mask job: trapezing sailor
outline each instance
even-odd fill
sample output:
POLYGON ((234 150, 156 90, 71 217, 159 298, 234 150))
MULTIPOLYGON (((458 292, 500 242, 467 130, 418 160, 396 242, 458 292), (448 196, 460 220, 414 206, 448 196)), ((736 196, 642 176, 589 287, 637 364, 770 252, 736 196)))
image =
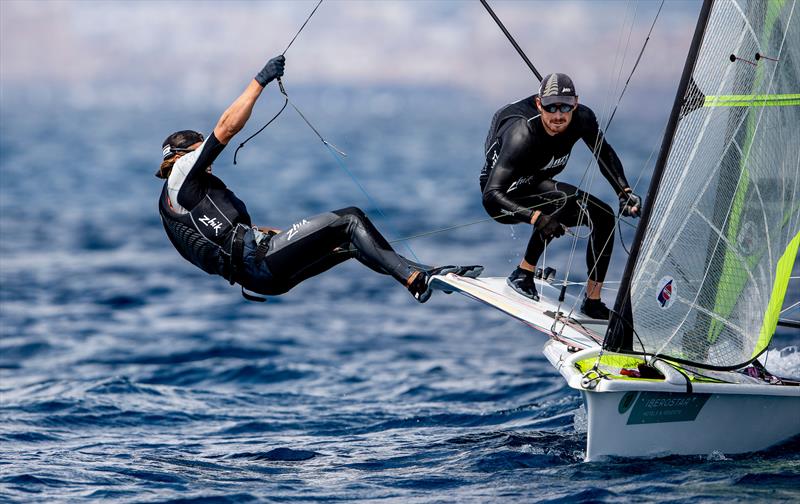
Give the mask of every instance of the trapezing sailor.
POLYGON ((639 217, 642 200, 633 193, 624 175, 622 164, 600 130, 595 114, 589 107, 578 103, 578 97, 572 80, 563 73, 551 73, 542 80, 537 94, 503 107, 494 114, 485 145, 486 160, 480 176, 483 206, 496 221, 504 224, 529 223, 534 227, 523 259, 507 280, 508 285, 522 295, 538 301, 539 297, 534 281, 537 262, 551 239, 563 236, 566 227, 587 225, 592 229, 586 252, 587 276, 586 294, 580 310, 591 318, 609 319, 609 311, 601 299, 601 290, 608 268, 614 241, 615 214, 609 205, 572 185, 553 178, 565 169, 573 146, 579 140, 583 140, 596 158, 601 172, 618 195, 620 212, 626 216, 639 217))
POLYGON ((281 295, 301 282, 352 258, 379 273, 391 276, 407 288, 417 301, 424 302, 432 295, 428 284, 432 275, 449 273, 477 277, 484 269, 480 266, 447 266, 434 268, 413 262, 396 253, 363 212, 355 207, 345 208, 298 220, 286 233, 274 228, 253 226, 245 205, 219 178, 212 174, 212 164, 232 138, 243 128, 265 86, 284 74, 285 58, 281 55, 270 60, 222 115, 208 138, 193 130, 178 131, 168 136, 162 145, 163 161, 155 176, 166 179, 158 202, 159 210, 166 233, 174 246, 183 257, 207 273, 219 275, 249 290, 265 295, 281 295))

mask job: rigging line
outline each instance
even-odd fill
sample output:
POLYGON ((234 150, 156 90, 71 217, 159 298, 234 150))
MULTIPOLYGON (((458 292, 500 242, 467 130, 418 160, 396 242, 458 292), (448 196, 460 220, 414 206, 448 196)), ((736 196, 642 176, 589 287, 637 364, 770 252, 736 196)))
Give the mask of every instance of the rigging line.
MULTIPOLYGON (((656 144, 645 162, 642 170, 640 170, 639 174, 631 189, 634 193, 642 178, 645 168, 649 165, 653 157, 658 149, 658 144, 656 144)), ((627 247, 623 238, 623 234, 619 223, 626 222, 621 218, 617 220, 617 228, 619 231, 619 236, 620 242, 624 250, 629 257, 630 251, 627 247)), ((665 126, 659 134, 657 138, 661 138, 663 136, 666 126, 665 126)), ((642 205, 644 203, 642 200, 642 205)), ((641 213, 641 207, 640 210, 641 213)))
MULTIPOLYGON (((283 105, 277 113, 261 128, 242 142, 240 144, 237 148, 234 154, 233 164, 237 165, 237 155, 240 149, 244 147, 246 143, 259 134, 276 119, 281 115, 289 102, 288 96, 285 96, 285 100, 283 105)), ((319 1, 284 50, 280 55, 285 55, 285 54, 302 31, 313 15, 321 4, 322 0, 319 1)), ((277 80, 280 88, 282 89, 283 87, 280 77, 278 77, 277 80)))
POLYGON ((662 0, 649 30, 646 38, 639 53, 635 63, 619 97, 610 117, 604 129, 607 132, 611 122, 615 116, 618 106, 621 101, 636 70, 640 62, 651 35, 664 4, 664 0, 662 0))
MULTIPOLYGON (((423 232, 405 237, 392 240, 388 243, 396 243, 422 237, 429 236, 464 227, 466 227, 482 223, 493 221, 499 218, 507 216, 507 214, 502 213, 495 216, 490 216, 490 217, 445 227, 423 232)), ((565 197, 540 203, 527 207, 523 207, 524 210, 530 210, 557 202, 563 199, 567 199, 565 197)), ((520 222, 521 225, 524 222, 520 222)))
POLYGON ((347 157, 347 154, 340 149, 334 144, 326 140, 299 109, 289 98, 282 83, 279 80, 279 85, 280 91, 284 96, 287 101, 303 120, 318 137, 322 143, 336 151, 340 155, 343 157, 347 157))
POLYGON ((623 72, 635 24, 636 14, 638 6, 634 1, 628 0, 620 31, 613 65, 612 66, 612 79, 609 79, 609 87, 605 97, 608 101, 603 108, 603 117, 609 117, 609 113, 613 105, 613 97, 619 90, 623 72), (631 23, 625 41, 624 49, 621 49, 626 25, 629 13, 631 17, 631 23))
POLYGON ((262 127, 257 131, 242 142, 240 144, 235 151, 234 155, 233 164, 236 165, 237 163, 237 157, 239 150, 243 148, 247 142, 259 134, 276 119, 279 117, 286 107, 288 103, 288 97, 278 112, 262 127))
MULTIPOLYGON (((583 186, 588 176, 590 180, 587 186, 592 186, 591 181, 595 178, 596 172, 589 172, 593 160, 597 160, 598 166, 599 167, 600 160, 596 158, 605 141, 605 131, 600 129, 598 124, 599 133, 595 139, 594 145, 592 149, 592 157, 585 168, 579 184, 579 188, 583 186)), ((573 239, 571 244, 564 282, 568 281, 577 246, 577 235, 573 235, 573 239)), ((619 74, 621 74, 628 48, 630 44, 630 35, 633 30, 635 15, 635 6, 629 32, 618 73, 617 82, 619 82, 619 74)), ((579 205, 585 209, 588 201, 588 191, 582 191, 583 193, 579 205)), ((620 36, 616 53, 614 66, 616 69, 616 61, 619 57, 622 36, 620 36)), ((579 226, 583 225, 584 214, 588 218, 588 213, 581 212, 577 225, 579 226)), ((580 292, 576 300, 571 309, 569 314, 571 317, 580 296, 580 292)), ((616 215, 615 219, 618 223, 620 216, 616 215)), ((610 90, 607 96, 610 96, 614 91, 610 90)), ((560 310, 561 304, 561 295, 558 307, 560 310)), ((596 267, 597 258, 595 258, 594 263, 596 267)), ((608 245, 608 239, 603 248, 608 245)), ((623 27, 626 21, 623 20, 623 27)), ((603 110, 607 110, 604 105, 603 110)), ((627 8, 626 15, 625 19, 627 19, 627 8)), ((621 30, 620 35, 623 34, 621 30)), ((565 285, 563 285, 562 292, 565 285)))
POLYGON ((485 0, 480 0, 482 4, 501 30, 506 36, 510 42, 536 77, 540 81, 542 80, 542 76, 534 66, 517 43, 513 37, 508 31, 502 22, 497 16, 485 0))
MULTIPOLYGON (((473 221, 469 221, 454 225, 422 232, 418 234, 411 235, 389 241, 389 243, 397 243, 422 237, 430 236, 461 228, 479 224, 492 221, 505 216, 505 214, 498 214, 498 215, 473 221)), ((561 198, 537 204, 527 207, 522 208, 528 210, 534 209, 560 201, 561 198)), ((637 226, 623 219, 618 219, 617 224, 624 224, 632 228, 637 226)), ((599 211, 605 211, 602 207, 596 206, 591 200, 588 203, 595 206, 599 211)), ((612 213, 611 215, 617 216, 617 214, 612 213)))
MULTIPOLYGON (((316 135, 329 151, 339 166, 352 180, 365 196, 377 213, 388 223, 388 218, 381 208, 374 199, 346 165, 342 158, 348 155, 342 151, 332 143, 326 140, 299 109, 289 98, 286 92, 282 82, 279 81, 279 89, 289 103, 303 120, 316 135)), ((403 244, 417 262, 422 262, 407 242, 403 239, 403 244)))
MULTIPOLYGON (((645 41, 641 49, 634 65, 622 91, 614 106, 612 113, 604 128, 595 143, 595 149, 593 149, 593 159, 601 146, 605 138, 605 134, 610 126, 611 122, 624 95, 629 83, 637 68, 656 23, 664 4, 664 0, 662 0, 649 30, 645 41)), ((570 256, 568 269, 571 266, 576 243, 574 241, 570 256)), ((615 216, 617 227, 619 227, 619 222, 627 222, 622 220, 621 212, 615 216)), ((591 161, 590 161, 581 180, 582 183, 586 178, 588 170, 591 165, 591 161)), ((609 240, 607 239, 602 249, 603 250, 608 246, 609 240)), ((638 185, 638 183, 642 176, 641 172, 634 186, 638 185)), ((568 280, 569 269, 565 278, 565 281, 568 280)), ((593 272, 596 267, 596 260, 592 270, 593 272)), ((570 315, 571 315, 574 310, 575 306, 573 306, 570 315)), ((623 243, 623 248, 627 250, 623 243)), ((584 199, 589 198, 586 195, 584 199)), ((631 25, 631 32, 633 28, 631 25)))
POLYGON ((800 301, 798 301, 785 309, 780 311, 779 314, 783 314, 783 313, 788 311, 796 307, 800 306, 800 301))
POLYGON ((305 21, 284 50, 281 54, 284 55, 288 50, 304 28, 321 4, 323 0, 320 0, 308 16, 305 21))

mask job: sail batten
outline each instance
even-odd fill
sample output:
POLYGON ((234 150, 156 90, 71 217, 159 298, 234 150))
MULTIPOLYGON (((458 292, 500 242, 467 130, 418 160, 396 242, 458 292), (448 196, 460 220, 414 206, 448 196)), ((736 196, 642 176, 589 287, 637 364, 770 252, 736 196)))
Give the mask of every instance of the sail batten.
POLYGON ((775 314, 787 288, 784 281, 795 259, 800 212, 795 200, 800 182, 800 31, 795 13, 796 0, 720 0, 703 5, 708 17, 704 24, 699 23, 682 82, 673 112, 671 134, 662 147, 658 177, 649 193, 643 230, 637 234, 636 253, 631 255, 617 303, 618 320, 610 324, 605 347, 633 353, 632 334, 645 352, 707 367, 733 368, 746 364, 767 347, 777 324, 775 314))

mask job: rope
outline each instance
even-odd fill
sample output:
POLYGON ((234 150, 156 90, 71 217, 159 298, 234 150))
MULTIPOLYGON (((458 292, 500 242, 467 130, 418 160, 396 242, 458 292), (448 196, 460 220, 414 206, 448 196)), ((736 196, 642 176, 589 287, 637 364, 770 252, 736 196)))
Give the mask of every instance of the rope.
MULTIPOLYGON (((623 88, 615 103, 611 114, 605 126, 597 138, 594 146, 592 159, 596 159, 597 153, 610 126, 617 109, 638 66, 664 4, 664 0, 662 0, 649 30, 645 41, 641 49, 623 88)), ((577 242, 577 237, 574 237, 566 273, 561 287, 565 290, 569 280, 569 274, 574 257, 575 250, 577 242)), ((579 185, 581 188, 586 178, 591 164, 591 160, 585 169, 579 185)), ((580 292, 569 312, 568 317, 573 314, 577 305, 580 296, 580 292)), ((619 229, 619 223, 623 222, 621 213, 615 214, 616 226, 619 229)), ((594 272, 597 266, 597 261, 595 257, 594 265, 589 272, 589 277, 594 272)), ((643 172, 642 170, 632 190, 636 188, 641 179, 643 172)), ((600 251, 603 252, 610 242, 609 236, 600 251)), ((588 192, 584 191, 584 204, 588 197, 588 192)), ((583 211, 579 220, 579 226, 583 216, 583 211)), ((594 178, 595 172, 590 175, 590 179, 594 178)), ((629 253, 623 241, 623 248, 629 253)), ((653 156, 652 152, 646 164, 653 156)), ((633 29, 633 22, 630 29, 631 33, 633 29)), ((558 311, 561 306, 561 301, 557 309, 558 311)), ((566 324, 565 323, 561 329, 562 332, 566 324)), ((585 289, 585 285, 581 292, 582 294, 585 289)), ((620 229, 620 239, 622 239, 620 229)), ((627 45, 625 51, 627 53, 627 45)))
POLYGON ((319 0, 319 1, 300 28, 291 40, 290 42, 281 54, 284 55, 288 50, 305 27, 306 25, 314 14, 321 4, 323 0, 319 0))
MULTIPOLYGON (((233 164, 237 165, 237 157, 239 150, 243 148, 247 142, 259 134, 276 119, 285 109, 288 103, 288 96, 286 96, 284 103, 280 110, 261 128, 242 142, 237 148, 234 154, 233 164)), ((323 0, 320 0, 314 8, 281 54, 281 55, 285 55, 288 50, 292 45, 309 21, 321 4, 323 0)), ((280 78, 277 78, 281 90, 283 88, 282 83, 280 78)))
POLYGON ((276 119, 283 112, 286 107, 288 103, 288 99, 285 99, 283 106, 280 109, 265 125, 253 134, 246 139, 239 145, 235 151, 234 155, 233 164, 236 165, 237 163, 237 157, 239 150, 243 148, 247 142, 259 134, 276 119))
POLYGON ((780 312, 779 314, 783 314, 783 313, 788 311, 796 307, 800 306, 800 301, 799 301, 795 303, 781 311, 780 312))
MULTIPOLYGON (((587 164, 578 186, 582 190, 583 194, 580 202, 584 207, 588 201, 588 191, 583 191, 584 184, 591 187, 593 179, 596 175, 596 171, 589 171, 594 160, 597 160, 599 151, 605 141, 605 129, 600 129, 598 125, 599 133, 592 148, 592 156, 587 164), (589 179, 587 182, 587 175, 589 179)), ((577 246, 577 237, 574 237, 571 246, 564 279, 564 283, 562 283, 562 294, 559 298, 559 304, 557 310, 560 310, 564 298, 563 293, 566 289, 566 287, 574 260, 577 246)), ((633 30, 633 21, 632 19, 621 62, 620 63, 617 80, 618 83, 624 63, 625 55, 630 44, 630 35, 633 30)), ((579 293, 569 311, 568 316, 572 316, 576 308, 581 295, 585 290, 585 286, 579 293)), ((622 43, 622 36, 625 30, 621 30, 615 58, 614 68, 620 54, 620 47, 622 43)), ((594 266, 589 270, 589 277, 594 272, 597 264, 597 258, 595 257, 593 262, 594 266)), ((577 226, 582 225, 584 214, 582 211, 577 226)), ((600 252, 605 250, 610 240, 607 239, 600 252)), ((615 215, 615 221, 621 220, 619 215, 615 215)), ((623 27, 627 19, 627 8, 626 15, 623 21, 623 27)), ((606 96, 610 96, 613 91, 609 91, 606 96)), ((563 331, 566 324, 560 329, 563 331)), ((635 18, 635 6, 633 17, 635 18)), ((606 129, 609 123, 606 121, 606 129)), ((605 106, 602 110, 607 110, 605 106)))
MULTIPOLYGON (((290 99, 284 87, 282 82, 279 81, 279 88, 286 100, 315 134, 332 155, 337 164, 351 179, 365 196, 378 214, 383 218, 385 222, 389 220, 379 205, 344 162, 342 158, 348 155, 332 143, 326 140, 294 103, 290 99)), ((416 262, 422 262, 407 242, 403 241, 405 247, 413 257, 416 262)))

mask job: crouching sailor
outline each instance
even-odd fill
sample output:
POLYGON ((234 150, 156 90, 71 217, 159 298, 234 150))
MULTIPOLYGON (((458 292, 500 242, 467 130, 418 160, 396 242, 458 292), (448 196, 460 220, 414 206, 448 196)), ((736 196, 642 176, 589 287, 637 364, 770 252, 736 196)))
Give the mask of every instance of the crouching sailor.
POLYGON ((600 130, 596 117, 591 109, 579 104, 574 85, 567 75, 554 72, 543 79, 537 94, 506 106, 495 113, 485 144, 486 160, 480 178, 484 208, 497 221, 505 224, 530 223, 533 229, 523 260, 508 278, 508 284, 519 293, 534 300, 540 299, 533 280, 536 265, 549 240, 562 236, 566 228, 585 224, 592 229, 586 252, 587 276, 586 296, 580 309, 583 313, 596 319, 609 319, 609 310, 601 300, 601 288, 608 268, 614 241, 615 214, 609 205, 572 185, 553 179, 565 168, 574 144, 580 139, 592 150, 601 172, 618 194, 621 214, 638 218, 642 200, 632 192, 624 175, 622 164, 600 130))
POLYGON ((425 302, 431 295, 429 280, 435 274, 453 273, 476 278, 482 271, 482 266, 446 266, 434 268, 412 262, 397 254, 360 209, 352 207, 332 211, 298 220, 285 233, 273 228, 253 226, 245 205, 219 178, 212 174, 212 164, 234 135, 240 131, 250 117, 254 105, 267 84, 284 73, 285 57, 280 55, 270 60, 222 115, 211 134, 206 138, 200 133, 188 129, 170 134, 163 143, 163 160, 156 176, 166 180, 159 198, 159 210, 166 233, 174 246, 183 257, 209 274, 217 274, 249 290, 265 295, 278 295, 286 292, 304 280, 319 274, 348 259, 354 258, 378 273, 390 275, 407 288, 418 302, 425 302))

